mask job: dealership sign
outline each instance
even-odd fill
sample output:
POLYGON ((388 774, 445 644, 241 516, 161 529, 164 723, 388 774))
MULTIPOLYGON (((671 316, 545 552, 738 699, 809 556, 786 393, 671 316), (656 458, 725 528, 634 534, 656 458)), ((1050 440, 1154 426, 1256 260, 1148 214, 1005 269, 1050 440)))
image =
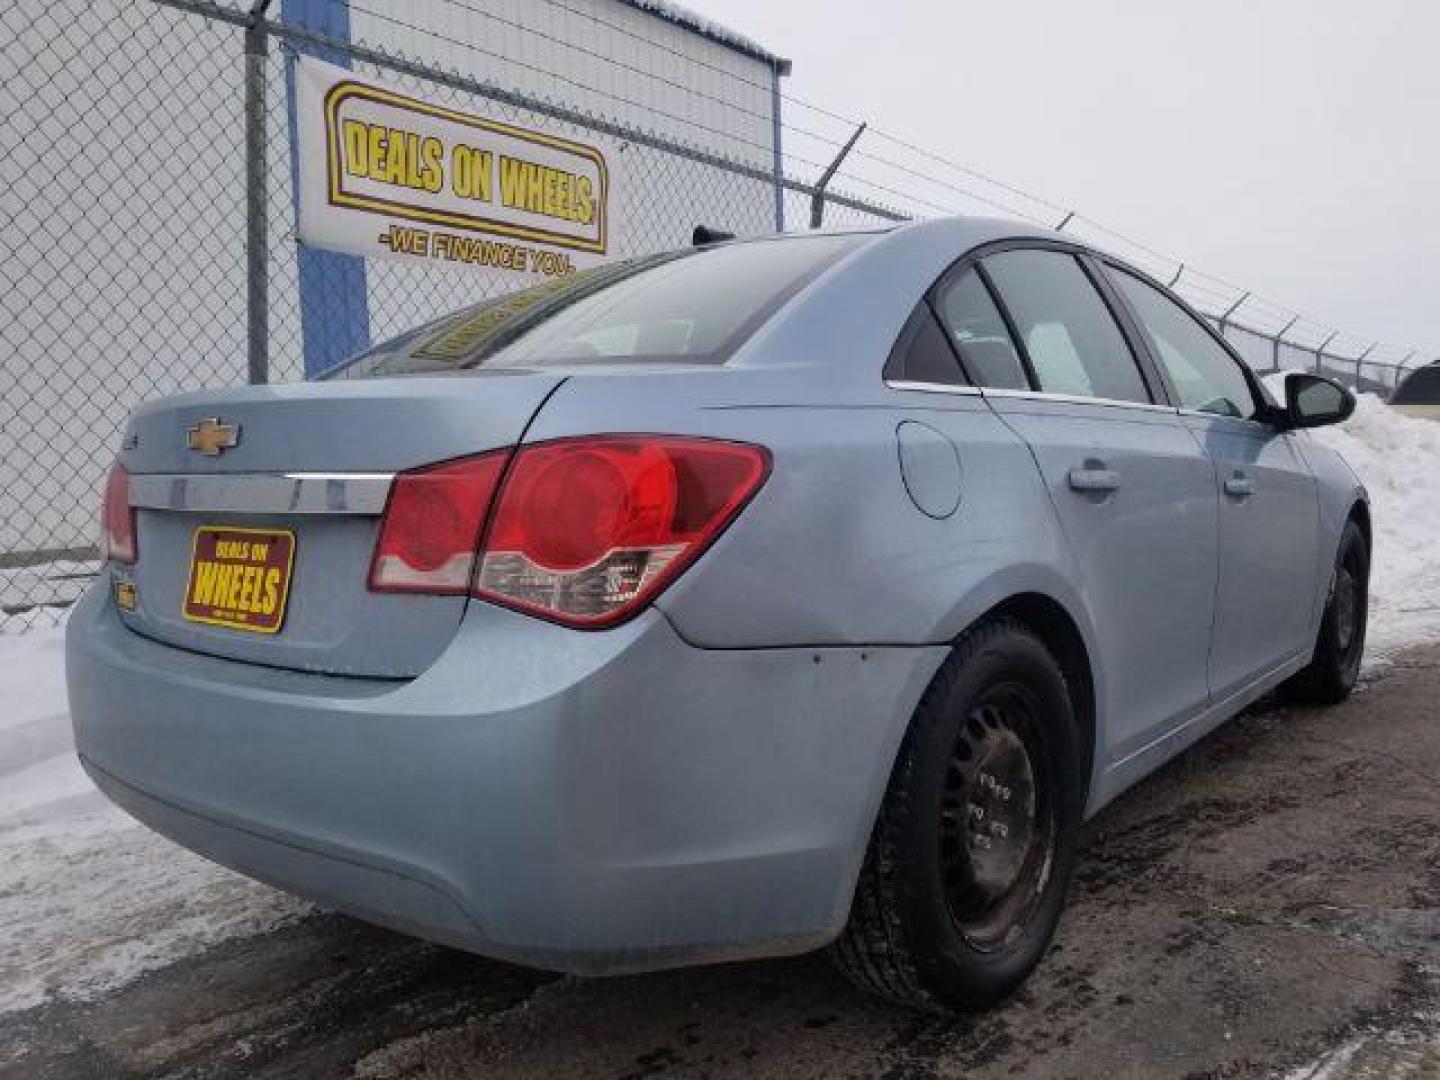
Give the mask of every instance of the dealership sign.
POLYGON ((295 61, 299 190, 299 239, 306 245, 364 255, 390 256, 554 277, 597 262, 606 255, 610 241, 611 176, 605 153, 594 146, 426 102, 307 56, 295 61))

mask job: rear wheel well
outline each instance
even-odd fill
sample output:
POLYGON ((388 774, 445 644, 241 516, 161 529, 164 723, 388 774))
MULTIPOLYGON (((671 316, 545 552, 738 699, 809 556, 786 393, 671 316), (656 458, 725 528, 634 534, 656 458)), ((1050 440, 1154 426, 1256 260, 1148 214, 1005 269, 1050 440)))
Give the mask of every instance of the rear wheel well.
POLYGON ((1050 597, 1037 593, 1027 593, 1011 597, 988 611, 976 624, 997 618, 1008 617, 1023 623, 1041 639, 1059 664, 1069 690, 1081 739, 1082 761, 1081 779, 1084 796, 1088 799, 1095 751, 1097 718, 1093 675, 1087 648, 1076 624, 1064 607, 1050 597))

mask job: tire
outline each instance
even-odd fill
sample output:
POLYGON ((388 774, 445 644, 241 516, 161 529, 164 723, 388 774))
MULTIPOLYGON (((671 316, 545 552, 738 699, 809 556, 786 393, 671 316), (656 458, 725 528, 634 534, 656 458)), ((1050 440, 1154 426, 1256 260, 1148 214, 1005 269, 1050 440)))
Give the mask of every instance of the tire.
POLYGON ((1362 530, 1355 520, 1350 519, 1343 530, 1331 578, 1330 588, 1311 663, 1281 686, 1282 696, 1291 701, 1314 704, 1335 704, 1347 699, 1357 682, 1364 646, 1368 621, 1369 548, 1362 530))
POLYGON ((989 1008, 1009 996, 1038 964, 1055 930, 1073 869, 1083 805, 1082 755, 1069 692, 1061 669, 1038 636, 1012 618, 983 623, 961 640, 925 692, 902 742, 856 888, 848 925, 829 949, 836 964, 858 986, 899 1004, 934 1011, 989 1008))

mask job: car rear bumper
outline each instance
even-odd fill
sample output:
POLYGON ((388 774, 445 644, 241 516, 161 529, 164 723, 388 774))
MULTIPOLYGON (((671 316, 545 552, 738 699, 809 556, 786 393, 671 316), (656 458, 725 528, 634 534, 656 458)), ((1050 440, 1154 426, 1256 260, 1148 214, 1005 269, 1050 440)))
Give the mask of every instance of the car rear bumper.
POLYGON ((137 635, 120 624, 102 581, 73 611, 68 630, 68 681, 78 749, 87 770, 112 799, 152 828, 224 865, 371 921, 491 956, 558 970, 603 973, 802 951, 832 938, 842 927, 872 820, 904 725, 945 651, 943 647, 731 650, 694 649, 654 610, 615 631, 582 634, 486 605, 472 605, 450 647, 429 671, 409 682, 385 682, 286 672, 187 652, 137 635))

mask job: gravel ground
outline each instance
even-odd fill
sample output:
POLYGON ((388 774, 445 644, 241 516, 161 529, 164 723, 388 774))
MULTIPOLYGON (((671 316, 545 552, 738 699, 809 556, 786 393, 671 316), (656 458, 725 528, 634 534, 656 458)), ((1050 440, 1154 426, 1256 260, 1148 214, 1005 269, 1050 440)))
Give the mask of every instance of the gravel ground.
POLYGON ((91 1002, 59 1002, 0 1016, 0 1077, 545 1077, 1041 1077, 1282 1077, 1311 1080, 1440 1077, 1440 647, 1407 652, 1345 706, 1327 710, 1260 708, 1235 721, 1114 804, 1088 826, 1077 882, 1055 946, 1022 995, 997 1012, 946 1019, 913 1016, 859 996, 817 957, 597 981, 556 978, 411 941, 337 916, 313 915, 268 933, 228 941, 91 1002))

